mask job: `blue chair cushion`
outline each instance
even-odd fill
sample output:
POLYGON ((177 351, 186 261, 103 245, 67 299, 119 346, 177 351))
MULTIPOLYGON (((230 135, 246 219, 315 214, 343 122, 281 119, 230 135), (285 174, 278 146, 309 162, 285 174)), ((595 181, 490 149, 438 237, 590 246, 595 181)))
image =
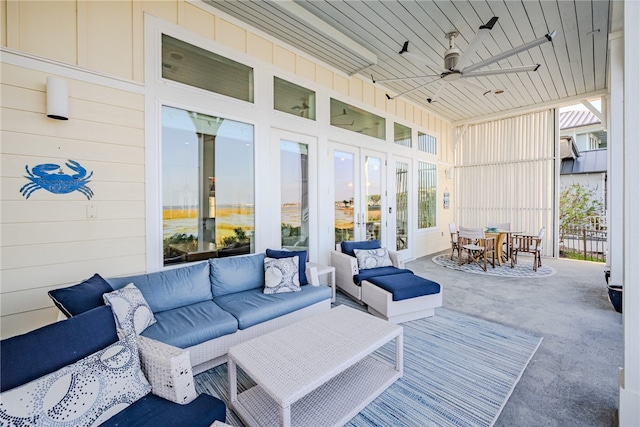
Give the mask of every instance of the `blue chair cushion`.
POLYGON ((401 274, 372 277, 366 280, 391 293, 393 301, 398 301, 428 295, 440 293, 441 286, 437 283, 411 273, 403 273, 401 274))
POLYGON ((264 294, 262 289, 254 289, 214 298, 215 303, 238 319, 239 329, 245 329, 252 326, 295 311, 321 301, 331 299, 331 288, 326 286, 304 285, 299 292, 293 292, 273 294, 264 294))
POLYGON ((144 330, 141 335, 181 348, 186 348, 225 335, 236 332, 238 328, 238 322, 234 316, 224 311, 211 300, 160 312, 155 314, 157 322, 144 330))
POLYGON ((355 257, 353 250, 356 249, 377 249, 381 247, 379 240, 372 240, 368 241, 345 241, 341 242, 341 248, 342 252, 351 256, 355 257))
POLYGON ((215 420, 224 422, 226 418, 226 406, 224 402, 207 394, 201 394, 194 400, 188 404, 182 405, 174 403, 152 394, 148 394, 104 422, 101 426, 135 426, 140 427, 177 426, 182 425, 192 427, 209 427, 215 420))
POLYGON ((390 275, 406 273, 412 273, 412 271, 407 269, 400 269, 396 267, 390 266, 385 267, 380 267, 362 270, 360 270, 359 274, 354 275, 353 278, 355 285, 360 285, 362 281, 367 280, 372 277, 390 275))
POLYGON ((24 334, 2 340, 0 344, 0 392, 11 389, 46 375, 96 352, 118 341, 114 317, 110 307, 106 306, 101 306, 65 320, 51 324, 24 334))
POLYGON ((307 285, 308 281, 306 275, 307 250, 300 251, 278 250, 266 249, 266 256, 270 258, 287 258, 295 256, 299 256, 299 279, 300 285, 307 285))
POLYGON ((113 289, 120 289, 130 283, 134 284, 141 292, 154 314, 160 312, 213 299, 209 279, 209 262, 202 262, 194 265, 145 274, 107 279, 113 289))
POLYGON ((98 274, 94 274, 91 278, 87 279, 80 283, 70 287, 57 289, 49 291, 48 294, 58 309, 68 318, 100 306, 104 305, 102 295, 114 290, 107 281, 98 274))
POLYGON ((251 289, 262 288, 264 285, 264 263, 265 253, 243 256, 239 256, 223 258, 214 258, 209 260, 210 268, 210 277, 211 291, 214 297, 217 297, 244 291, 251 289))

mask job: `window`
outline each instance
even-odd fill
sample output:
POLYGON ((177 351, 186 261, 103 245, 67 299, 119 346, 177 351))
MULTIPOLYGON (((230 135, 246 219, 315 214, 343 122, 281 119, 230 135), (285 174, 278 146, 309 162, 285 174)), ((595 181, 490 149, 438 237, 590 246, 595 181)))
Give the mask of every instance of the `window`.
POLYGON ((418 228, 422 229, 436 226, 436 164, 418 161, 418 228))
POLYGON ((308 145, 292 141, 281 140, 281 247, 292 250, 301 250, 308 249, 309 231, 309 156, 308 145))
POLYGON ((254 138, 252 125, 175 108, 162 106, 162 212, 164 265, 194 261, 210 258, 252 253, 254 245, 254 138))
POLYGON ((315 96, 315 92, 276 77, 274 77, 274 109, 287 113, 313 120, 316 120, 315 96))
POLYGON ((396 144, 411 148, 412 146, 411 128, 394 122, 394 141, 396 144))
POLYGON ((330 124, 333 126, 359 133, 383 140, 385 139, 385 119, 366 111, 337 100, 332 98, 330 99, 330 124))
POLYGON ((437 138, 427 134, 418 131, 418 150, 424 152, 432 154, 437 154, 437 138))
POLYGON ((253 102, 253 69, 250 67, 163 34, 162 39, 162 77, 174 81, 248 102, 253 102))

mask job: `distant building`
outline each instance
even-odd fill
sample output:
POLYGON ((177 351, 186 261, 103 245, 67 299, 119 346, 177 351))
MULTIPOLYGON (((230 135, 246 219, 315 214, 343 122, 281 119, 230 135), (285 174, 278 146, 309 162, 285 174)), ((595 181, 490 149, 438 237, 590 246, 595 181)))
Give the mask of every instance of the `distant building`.
POLYGON ((573 110, 560 113, 560 155, 562 160, 560 170, 560 191, 576 183, 595 189, 602 202, 606 204, 607 162, 607 134, 599 119, 589 111, 573 110))

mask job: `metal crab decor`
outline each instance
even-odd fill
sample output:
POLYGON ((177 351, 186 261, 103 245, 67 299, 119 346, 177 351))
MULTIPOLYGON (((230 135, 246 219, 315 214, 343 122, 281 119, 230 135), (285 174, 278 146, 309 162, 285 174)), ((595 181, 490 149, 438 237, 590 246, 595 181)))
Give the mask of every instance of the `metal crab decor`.
POLYGON ((83 194, 89 199, 95 194, 86 184, 90 182, 89 178, 93 175, 93 170, 87 177, 87 171, 77 161, 69 160, 66 166, 77 173, 70 175, 64 173, 60 165, 49 163, 40 164, 33 167, 30 172, 28 165, 24 165, 28 176, 23 176, 31 182, 24 185, 19 191, 28 199, 35 190, 44 189, 55 194, 64 194, 78 191, 83 194), (50 173, 57 170, 57 173, 50 173))

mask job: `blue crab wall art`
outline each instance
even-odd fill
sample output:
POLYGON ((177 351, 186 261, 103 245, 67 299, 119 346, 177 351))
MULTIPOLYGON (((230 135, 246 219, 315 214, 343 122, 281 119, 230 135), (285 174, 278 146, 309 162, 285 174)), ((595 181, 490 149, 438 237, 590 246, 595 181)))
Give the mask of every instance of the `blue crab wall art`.
POLYGON ((35 190, 43 189, 55 194, 64 194, 78 191, 83 194, 89 199, 95 194, 86 184, 90 182, 89 178, 93 175, 93 171, 87 175, 87 170, 74 160, 69 160, 65 165, 70 169, 77 173, 69 175, 63 172, 62 167, 56 164, 48 163, 40 164, 33 167, 30 172, 28 165, 24 165, 28 175, 23 176, 31 182, 24 185, 19 191, 28 199, 35 190))

